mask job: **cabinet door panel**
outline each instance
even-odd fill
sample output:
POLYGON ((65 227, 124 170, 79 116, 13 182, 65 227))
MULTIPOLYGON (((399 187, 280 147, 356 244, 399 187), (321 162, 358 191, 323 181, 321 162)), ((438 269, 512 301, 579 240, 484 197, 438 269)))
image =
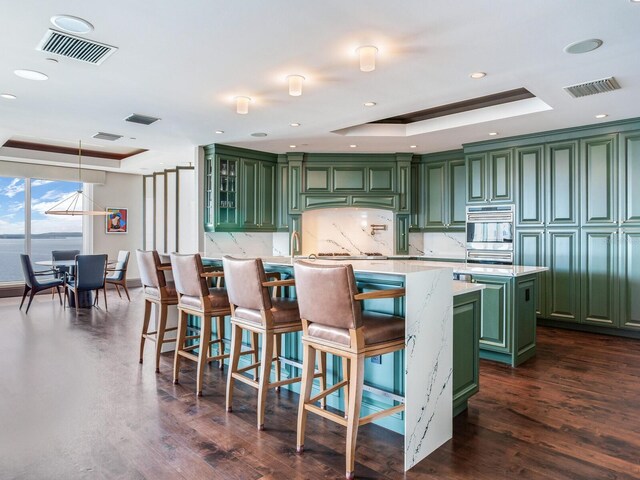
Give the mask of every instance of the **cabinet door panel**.
POLYGON ((548 211, 546 219, 548 225, 578 225, 578 166, 576 158, 577 146, 575 142, 548 145, 546 151, 546 174, 547 206, 548 211))
POLYGON ((486 171, 486 154, 480 154, 478 155, 470 155, 466 157, 467 173, 467 202, 470 203, 487 202, 486 171))
MULTIPOLYGON (((393 192, 394 188, 394 167, 371 167, 368 169, 369 179, 369 191, 374 192, 393 192)), ((400 182, 401 186, 408 182, 408 177, 406 173, 405 174, 404 182, 400 182)))
POLYGON ((621 295, 620 310, 620 318, 619 325, 623 328, 627 328, 640 329, 640 229, 634 230, 623 230, 620 246, 622 250, 620 257, 620 291, 621 295))
POLYGON ((365 176, 364 167, 357 168, 333 167, 333 191, 365 191, 365 176))
POLYGON ((330 167, 307 167, 304 169, 305 179, 305 192, 329 192, 330 190, 329 185, 330 167))
POLYGON ((515 310, 519 318, 517 322, 514 322, 514 327, 516 331, 514 336, 516 344, 514 348, 516 355, 524 355, 529 349, 535 349, 536 341, 536 323, 535 319, 536 315, 536 282, 533 280, 518 281, 516 284, 515 295, 515 310))
POLYGON ((616 232, 609 229, 603 230, 583 230, 581 237, 581 276, 582 322, 599 325, 612 326, 616 323, 616 317, 617 289, 615 289, 617 252, 616 245, 616 232))
POLYGON ((277 170, 276 195, 277 195, 276 208, 277 215, 276 222, 276 229, 284 231, 288 230, 288 199, 289 195, 288 182, 288 167, 286 164, 278 163, 277 170))
MULTIPOLYGON (((528 266, 544 266, 546 261, 545 254, 545 234, 543 229, 534 229, 528 230, 522 229, 516 231, 516 253, 515 251, 516 264, 528 266)), ((537 294, 536 305, 536 314, 543 317, 546 316, 545 293, 546 277, 549 272, 543 272, 537 275, 538 284, 536 290, 537 294)))
POLYGON ((563 321, 578 322, 580 318, 579 313, 579 280, 578 229, 570 230, 548 230, 547 235, 547 260, 546 264, 551 269, 547 278, 547 317, 563 321))
POLYGON ((408 255, 409 251, 409 215, 396 215, 396 254, 403 255, 408 255))
POLYGON ((242 159, 241 164, 240 176, 241 186, 241 218, 241 224, 243 228, 253 229, 257 227, 259 215, 258 206, 258 194, 259 162, 252 160, 242 159))
POLYGON ((508 353, 510 346, 509 337, 510 335, 508 318, 510 318, 510 310, 509 285, 510 279, 502 280, 495 280, 495 278, 477 277, 477 281, 486 285, 482 295, 482 320, 480 338, 480 348, 494 351, 508 353))
POLYGON ((265 162, 260 162, 259 167, 259 199, 258 203, 259 215, 258 224, 259 228, 267 230, 275 230, 275 185, 276 165, 265 162))
POLYGON ((617 222, 616 193, 616 160, 615 135, 585 140, 581 141, 581 165, 582 179, 581 183, 582 203, 582 225, 611 225, 617 222))
POLYGON ((622 189, 620 197, 621 222, 625 225, 640 225, 640 133, 636 132, 632 134, 621 135, 620 145, 621 144, 620 184, 622 189))
POLYGON ((509 202, 513 201, 512 186, 513 188, 512 169, 512 154, 510 150, 509 151, 491 152, 489 158, 491 176, 489 182, 491 186, 490 193, 490 202, 509 202))
POLYGON ((446 188, 446 162, 431 163, 426 165, 425 184, 427 198, 426 211, 426 220, 425 225, 427 229, 443 229, 446 225, 446 213, 447 208, 445 192, 446 188))
POLYGON ((449 190, 448 199, 449 227, 459 227, 464 229, 466 220, 466 170, 464 160, 453 160, 448 163, 448 184, 449 190))
POLYGON ((423 195, 427 195, 423 186, 422 177, 424 165, 416 164, 411 164, 411 189, 410 187, 411 200, 410 211, 411 209, 410 222, 410 229, 418 229, 424 227, 424 208, 423 195))
POLYGON ((479 383, 479 334, 481 314, 480 310, 481 296, 478 291, 478 295, 464 295, 454 297, 453 324, 453 392, 454 412, 457 406, 472 394, 478 391, 479 383))
POLYGON ((543 225, 544 221, 544 198, 543 191, 544 151, 542 146, 522 148, 516 151, 517 170, 517 179, 516 186, 517 190, 516 213, 516 218, 517 226, 524 226, 543 225))

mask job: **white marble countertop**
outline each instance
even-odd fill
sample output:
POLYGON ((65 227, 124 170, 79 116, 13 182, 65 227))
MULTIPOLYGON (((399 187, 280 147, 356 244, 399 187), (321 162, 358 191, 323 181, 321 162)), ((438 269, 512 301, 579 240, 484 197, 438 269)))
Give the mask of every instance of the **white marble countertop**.
POLYGON ((487 286, 480 283, 459 281, 457 280, 452 280, 453 297, 455 296, 482 290, 487 286))
MULTIPOLYGON (((355 271, 365 273, 382 273, 404 275, 414 272, 445 268, 452 269, 453 272, 475 275, 487 275, 511 277, 516 277, 548 271, 548 267, 532 266, 485 265, 461 262, 443 262, 420 260, 404 260, 400 259, 390 260, 343 260, 309 259, 297 256, 295 260, 307 261, 321 265, 334 265, 338 262, 348 262, 352 264, 355 271)), ((265 264, 288 266, 292 265, 290 257, 267 257, 263 256, 262 259, 265 264)), ((204 257, 205 259, 220 260, 223 255, 204 257)), ((231 255, 237 257, 243 257, 240 255, 231 255)))

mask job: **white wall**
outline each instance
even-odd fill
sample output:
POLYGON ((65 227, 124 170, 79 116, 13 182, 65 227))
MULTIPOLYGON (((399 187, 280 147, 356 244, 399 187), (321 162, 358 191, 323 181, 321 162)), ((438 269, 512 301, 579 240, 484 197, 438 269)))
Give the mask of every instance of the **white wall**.
POLYGON ((137 263, 135 259, 135 250, 143 246, 142 192, 143 176, 137 175, 107 172, 105 184, 97 184, 93 186, 93 201, 102 207, 127 208, 129 231, 125 234, 105 234, 105 218, 99 216, 93 217, 92 234, 93 238, 92 253, 107 253, 110 260, 117 258, 118 250, 129 250, 131 254, 127 276, 128 280, 139 278, 137 263))

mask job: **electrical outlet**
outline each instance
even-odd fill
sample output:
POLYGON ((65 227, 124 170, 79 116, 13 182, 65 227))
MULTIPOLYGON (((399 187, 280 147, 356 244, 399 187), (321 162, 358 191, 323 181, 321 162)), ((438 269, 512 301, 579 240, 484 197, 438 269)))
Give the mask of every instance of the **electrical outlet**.
POLYGON ((371 357, 371 363, 376 364, 381 364, 381 360, 382 356, 380 355, 375 356, 371 357))

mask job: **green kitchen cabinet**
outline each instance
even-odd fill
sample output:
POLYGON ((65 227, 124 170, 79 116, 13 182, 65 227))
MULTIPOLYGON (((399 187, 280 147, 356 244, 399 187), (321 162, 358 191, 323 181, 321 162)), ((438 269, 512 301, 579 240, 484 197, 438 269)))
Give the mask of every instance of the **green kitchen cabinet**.
MULTIPOLYGON (((465 226, 466 188, 466 170, 465 161, 462 157, 445 160, 435 161, 427 161, 422 166, 424 195, 420 198, 423 202, 421 209, 424 213, 424 231, 464 231, 465 226)), ((439 155, 434 158, 441 158, 439 155)))
POLYGON ((427 196, 426 188, 422 188, 422 173, 424 169, 424 164, 414 163, 411 166, 411 194, 410 217, 410 230, 415 232, 420 231, 424 228, 424 215, 425 217, 424 206, 426 202, 422 200, 427 196))
POLYGON ((395 253, 399 255, 409 255, 409 224, 410 222, 409 215, 396 215, 396 222, 395 220, 396 228, 396 244, 395 253))
MULTIPOLYGON (((529 228, 516 229, 515 260, 516 265, 531 266, 544 266, 546 262, 545 253, 545 230, 540 228, 537 229, 529 228)), ((538 274, 538 283, 536 305, 536 315, 546 317, 546 305, 545 298, 546 278, 549 272, 543 272, 538 274)))
POLYGON ((515 152, 516 166, 516 227, 526 227, 543 226, 545 217, 544 192, 544 146, 519 147, 515 152))
POLYGON ((482 291, 478 291, 454 296, 453 301, 453 415, 456 416, 467 408, 468 398, 479 391, 479 345, 482 308, 482 291))
POLYGON ((619 141, 620 149, 619 167, 620 203, 620 221, 622 226, 640 226, 640 132, 636 131, 620 135, 619 141))
POLYGON ((515 277, 503 277, 491 275, 474 275, 475 282, 485 284, 485 288, 482 292, 482 316, 479 346, 481 358, 507 363, 515 367, 536 355, 536 314, 537 292, 537 273, 515 277))
POLYGON ((275 196, 276 164, 257 160, 242 159, 240 168, 241 194, 241 228, 245 231, 275 231, 275 196))
POLYGON ((288 197, 289 193, 288 184, 288 168, 287 164, 279 160, 279 161, 276 167, 276 231, 288 231, 289 214, 288 209, 288 197))
POLYGON ((575 228, 565 229, 561 228, 547 229, 546 240, 546 264, 550 269, 547 276, 546 295, 547 301, 546 318, 568 322, 580 322, 580 284, 579 229, 575 228))
POLYGON ((240 164, 240 159, 236 157, 224 155, 217 155, 209 161, 213 168, 209 168, 211 174, 207 176, 207 186, 210 182, 213 186, 213 195, 208 198, 213 198, 213 205, 207 209, 208 216, 205 220, 205 227, 209 226, 210 230, 229 231, 234 231, 241 228, 239 197, 239 191, 238 176, 240 164))
POLYGON ((582 219, 581 224, 585 226, 611 226, 617 224, 617 167, 618 163, 617 152, 617 138, 615 134, 584 139, 580 143, 580 161, 582 204, 582 219))
POLYGON ((604 326, 617 326, 618 288, 617 290, 618 247, 617 240, 619 232, 604 228, 582 228, 581 233, 581 286, 580 290, 581 306, 581 319, 582 323, 604 326))
POLYGON ((630 329, 640 330, 640 228, 624 228, 619 232, 620 239, 619 246, 620 250, 619 261, 619 289, 620 295, 619 326, 623 328, 630 329))
POLYGON ((577 157, 579 144, 575 141, 557 143, 547 144, 545 151, 545 189, 547 194, 546 199, 546 225, 551 226, 578 226, 579 220, 578 209, 579 187, 579 165, 577 157))
POLYGON ((513 202, 513 149, 507 149, 478 154, 468 155, 466 160, 467 170, 467 203, 506 203, 513 202))

